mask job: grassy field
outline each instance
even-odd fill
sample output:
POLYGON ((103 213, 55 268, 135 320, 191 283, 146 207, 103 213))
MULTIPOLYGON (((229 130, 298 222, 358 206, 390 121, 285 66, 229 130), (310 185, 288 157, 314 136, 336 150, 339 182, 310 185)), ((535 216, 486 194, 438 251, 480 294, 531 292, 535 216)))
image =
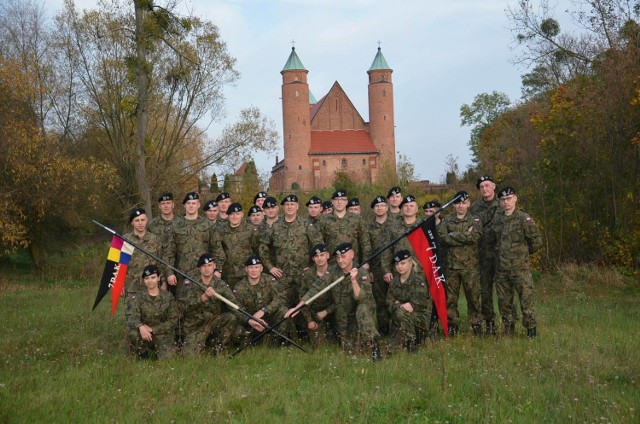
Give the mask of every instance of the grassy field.
POLYGON ((233 359, 214 357, 163 362, 129 360, 125 355, 123 308, 111 319, 107 298, 94 313, 90 311, 97 288, 96 278, 65 281, 16 272, 0 275, 0 423, 29 422, 263 422, 362 423, 433 422, 594 422, 639 423, 640 419, 640 288, 637 278, 623 277, 614 271, 575 267, 537 277, 539 337, 532 341, 523 336, 477 339, 465 334, 450 342, 431 342, 414 355, 400 353, 373 364, 366 357, 350 356, 329 345, 307 355, 295 349, 249 348, 233 359))

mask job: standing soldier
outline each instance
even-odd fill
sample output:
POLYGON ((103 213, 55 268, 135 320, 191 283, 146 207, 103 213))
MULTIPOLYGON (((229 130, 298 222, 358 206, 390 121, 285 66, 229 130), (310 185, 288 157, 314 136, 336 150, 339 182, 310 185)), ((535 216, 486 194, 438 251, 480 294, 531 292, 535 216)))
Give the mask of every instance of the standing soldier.
POLYGON ((331 214, 333 211, 333 205, 331 201, 326 201, 322 202, 322 210, 321 214, 325 215, 327 214, 331 214))
POLYGON ((227 213, 228 215, 228 209, 232 202, 230 194, 226 192, 222 192, 215 199, 217 203, 219 208, 219 212, 218 221, 226 221, 228 218, 227 213))
POLYGON ((174 339, 176 329, 178 325, 178 308, 177 303, 172 295, 159 287, 160 281, 159 271, 156 265, 146 265, 141 275, 146 288, 135 295, 127 305, 126 316, 128 330, 129 352, 136 354, 138 358, 148 357, 149 350, 155 353, 159 359, 167 359, 176 355, 176 345, 174 339))
POLYGON ((308 217, 307 221, 315 225, 322 213, 322 200, 316 196, 312 196, 306 203, 307 210, 308 214, 308 217))
MULTIPOLYGON (((130 213, 129 221, 132 227, 132 231, 128 233, 124 234, 124 238, 131 241, 157 257, 161 257, 162 249, 161 242, 159 237, 147 230, 148 219, 144 209, 138 208, 130 213)), ((149 263, 146 255, 140 251, 136 249, 133 253, 127 269, 127 274, 125 282, 125 292, 127 300, 128 298, 146 290, 141 277, 144 267, 149 263)), ((166 291, 166 283, 162 288, 166 291)))
MULTIPOLYGON (((401 210, 397 224, 392 227, 395 233, 391 237, 392 240, 404 234, 418 224, 417 211, 418 213, 418 205, 415 196, 409 194, 402 199, 400 204, 401 210)), ((411 253, 412 257, 417 257, 408 239, 405 237, 399 240, 392 248, 384 252, 381 256, 381 260, 384 273, 384 281, 390 283, 393 279, 392 267, 393 265, 393 258, 396 253, 402 250, 407 250, 411 253)), ((420 272, 422 272, 422 267, 418 264, 417 266, 420 272)))
MULTIPOLYGON (((435 214, 441 207, 441 205, 438 201, 434 200, 430 200, 423 205, 423 209, 425 217, 426 218, 435 214)), ((437 225, 441 222, 440 212, 438 212, 435 219, 435 224, 437 225)))
POLYGON ((537 226, 531 217, 526 212, 516 209, 517 199, 515 188, 506 187, 499 194, 502 210, 496 213, 493 231, 496 242, 496 273, 495 280, 499 309, 505 328, 505 335, 512 335, 515 328, 516 309, 514 305, 514 290, 518 295, 523 318, 522 323, 530 338, 536 337, 536 317, 534 307, 534 293, 533 280, 530 269, 530 255, 540 249, 543 245, 542 239, 537 226))
POLYGON ((479 218, 469 213, 470 202, 468 192, 461 191, 456 194, 457 200, 453 203, 456 211, 455 216, 448 216, 441 221, 437 228, 438 235, 447 253, 444 258, 444 267, 448 286, 447 295, 447 310, 449 325, 449 336, 455 336, 459 331, 460 318, 458 308, 458 302, 460 287, 463 287, 467 305, 468 320, 475 336, 480 336, 482 332, 482 321, 480 297, 480 287, 478 267, 478 245, 482 232, 482 224, 479 218))
MULTIPOLYGON (((199 282, 207 288, 204 292, 195 284, 187 281, 181 293, 179 299, 184 315, 183 329, 184 333, 183 354, 189 356, 200 354, 211 348, 218 352, 230 345, 238 336, 238 322, 247 319, 237 311, 230 312, 226 304, 214 296, 216 293, 230 301, 237 304, 236 299, 228 285, 222 280, 215 276, 216 265, 213 257, 209 252, 201 255, 197 261, 197 265, 199 272, 199 282)), ((250 319, 249 324, 258 331, 263 331, 264 327, 258 322, 250 319)))
POLYGON ((484 175, 479 178, 476 185, 481 194, 482 198, 475 201, 471 206, 470 213, 482 219, 483 231, 478 250, 480 277, 481 294, 482 314, 485 321, 485 334, 490 335, 496 335, 494 303, 493 296, 495 272, 495 240, 492 236, 495 216, 500 204, 495 192, 496 186, 494 182, 490 176, 484 175))
POLYGON ((249 210, 248 217, 248 221, 255 227, 259 227, 262 223, 264 220, 264 214, 260 206, 254 205, 249 210))
POLYGON ((390 345, 397 348, 403 346, 411 353, 417 351, 417 345, 423 341, 429 330, 432 306, 429 290, 424 273, 417 269, 417 264, 408 250, 400 250, 393 258, 397 273, 390 285, 386 301, 391 315, 395 333, 392 338, 390 345))
POLYGON ((361 210, 360 203, 358 198, 350 198, 347 204, 347 210, 352 213, 360 215, 361 214, 361 210))
POLYGON ((324 216, 319 222, 317 227, 329 251, 334 251, 339 244, 347 242, 351 243, 352 245, 356 260, 360 263, 371 255, 371 246, 368 231, 364 219, 360 216, 347 211, 346 207, 348 199, 346 190, 342 189, 338 189, 332 194, 333 212, 324 216))
MULTIPOLYGON (((368 229, 373 252, 385 246, 393 239, 393 235, 398 231, 394 228, 399 222, 390 215, 387 200, 384 196, 381 195, 374 198, 371 205, 374 215, 373 219, 368 223, 368 229)), ((389 311, 387 305, 387 299, 388 283, 384 280, 385 270, 382 265, 382 259, 379 254, 370 264, 370 269, 373 276, 373 294, 376 304, 376 314, 380 332, 384 335, 388 334, 389 330, 389 311)))
POLYGON ((262 207, 265 217, 263 222, 260 227, 260 234, 264 233, 267 229, 271 228, 272 225, 279 220, 279 208, 277 200, 272 196, 266 198, 264 202, 262 207))
POLYGON ((217 202, 214 200, 208 200, 204 205, 203 209, 207 218, 208 219, 215 225, 217 225, 217 222, 219 214, 219 208, 217 202))
MULTIPOLYGON (((186 195, 183 201, 185 212, 185 217, 176 223, 172 229, 172 238, 166 253, 165 261, 190 275, 197 275, 197 270, 194 266, 202 252, 211 252, 216 259, 216 263, 223 265, 225 261, 225 256, 216 227, 206 218, 199 215, 200 201, 197 193, 191 192, 186 195)), ((180 282, 171 270, 168 270, 168 284, 176 287, 176 294, 178 298, 185 281, 180 282)), ((216 277, 220 278, 219 272, 216 277)))
POLYGON ((254 197, 253 202, 254 200, 254 205, 257 206, 262 209, 265 200, 268 196, 266 192, 262 191, 259 191, 254 197))
POLYGON ((402 192, 400 187, 392 187, 389 191, 387 195, 387 200, 389 205, 390 213, 394 216, 400 216, 401 212, 401 203, 403 200, 402 192))
POLYGON ((217 229, 220 231, 221 244, 225 254, 226 260, 221 272, 225 280, 229 286, 233 289, 237 283, 246 276, 245 271, 244 263, 247 258, 256 254, 258 250, 260 238, 258 229, 254 226, 245 222, 243 210, 240 203, 232 203, 228 209, 228 221, 220 224, 217 229))
POLYGON ((161 243, 161 257, 164 258, 171 242, 172 236, 172 228, 184 218, 174 214, 175 205, 172 192, 165 192, 158 199, 158 204, 160 215, 153 218, 149 221, 148 227, 148 231, 158 236, 161 243))

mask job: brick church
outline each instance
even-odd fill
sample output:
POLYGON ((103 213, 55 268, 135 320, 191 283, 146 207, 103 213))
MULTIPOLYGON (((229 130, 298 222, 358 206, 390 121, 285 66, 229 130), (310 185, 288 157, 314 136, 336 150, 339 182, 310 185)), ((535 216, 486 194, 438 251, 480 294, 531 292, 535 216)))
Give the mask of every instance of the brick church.
POLYGON ((346 172, 355 183, 377 183, 383 169, 395 176, 396 170, 392 73, 379 47, 371 66, 367 72, 369 76, 368 94, 369 108, 369 122, 365 122, 337 81, 333 85, 327 94, 317 102, 311 93, 307 80, 307 72, 293 47, 288 59, 281 73, 283 79, 282 88, 284 159, 275 161, 269 183, 269 191, 284 191, 300 189, 307 192, 331 186, 337 172, 346 172))

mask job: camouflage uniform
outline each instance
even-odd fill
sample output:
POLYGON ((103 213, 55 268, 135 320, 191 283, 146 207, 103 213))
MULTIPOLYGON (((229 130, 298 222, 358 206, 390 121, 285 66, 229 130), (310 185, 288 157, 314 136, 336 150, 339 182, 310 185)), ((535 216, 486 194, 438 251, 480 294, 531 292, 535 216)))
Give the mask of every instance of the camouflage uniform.
POLYGON ((259 252, 265 268, 268 272, 275 266, 283 271, 283 277, 279 279, 285 286, 286 306, 293 306, 299 302, 299 282, 295 280, 302 270, 309 266, 309 260, 308 251, 315 245, 322 242, 319 234, 313 225, 307 224, 297 216, 294 221, 288 222, 284 219, 280 219, 262 234, 260 241, 259 252))
MULTIPOLYGON (((195 265, 203 252, 210 252, 212 253, 218 269, 223 269, 225 262, 225 254, 223 250, 218 232, 212 223, 204 217, 199 216, 194 220, 182 219, 176 222, 172 229, 172 237, 165 256, 165 261, 190 276, 194 276, 199 275, 199 271, 195 265)), ((179 277, 176 289, 176 294, 179 299, 180 292, 184 285, 184 281, 179 277)), ((168 271, 168 276, 172 275, 173 271, 168 271)))
POLYGON ((495 270, 495 240, 492 234, 492 229, 494 222, 494 216, 500 207, 499 200, 496 195, 492 201, 486 202, 482 199, 475 201, 470 208, 469 213, 480 218, 483 226, 483 230, 479 245, 478 254, 480 278, 482 313, 484 320, 492 324, 495 319, 495 313, 493 303, 493 297, 495 270))
POLYGON ((364 220, 361 215, 354 214, 347 211, 344 217, 340 218, 334 213, 323 215, 318 224, 317 228, 329 252, 333 252, 339 244, 345 242, 351 243, 355 253, 354 262, 360 263, 371 256, 371 245, 367 228, 364 220))
MULTIPOLYGON (((370 270, 374 277, 372 286, 373 294, 376 304, 376 314, 379 327, 382 333, 388 333, 390 318, 387 302, 388 283, 384 281, 385 269, 382 265, 382 255, 379 255, 370 262, 370 270)), ((394 229, 401 221, 398 221, 389 214, 387 214, 387 218, 384 223, 380 224, 373 218, 368 224, 368 229, 372 251, 375 252, 376 250, 385 246, 393 239, 394 235, 398 231, 394 229)), ((389 267, 385 270, 390 272, 389 267)))
POLYGON ((530 255, 538 250, 544 245, 539 231, 533 219, 523 211, 516 209, 509 217, 502 211, 496 213, 493 231, 496 242, 496 274, 495 281, 500 313, 507 332, 512 332, 515 324, 516 310, 514 303, 514 289, 517 293, 519 298, 523 316, 523 326, 530 330, 536 328, 536 320, 533 297, 534 293, 533 281, 530 270, 530 255))
POLYGON ((393 337, 392 345, 401 346, 408 342, 419 340, 423 339, 429 331, 432 309, 432 302, 430 296, 429 290, 424 273, 417 272, 415 266, 406 282, 401 282, 399 275, 395 275, 393 280, 390 284, 386 300, 386 303, 389 310, 395 333, 393 337), (399 305, 410 302, 414 310, 411 314, 399 305))
MULTIPOLYGON (((183 354, 191 356, 201 353, 208 347, 219 349, 225 348, 239 336, 237 327, 240 320, 245 319, 243 315, 237 311, 229 312, 227 305, 220 300, 214 297, 203 303, 201 298, 204 290, 193 283, 189 282, 185 284, 180 294, 179 301, 184 314, 183 327, 184 336, 183 349, 183 354)), ((214 276, 210 286, 220 295, 237 305, 236 299, 228 285, 222 280, 214 276)))
POLYGON ((175 214, 173 220, 165 220, 160 215, 153 218, 148 222, 147 231, 157 235, 161 242, 161 246, 162 258, 164 258, 171 242, 172 236, 172 230, 174 225, 181 225, 180 221, 185 219, 182 217, 175 214))
POLYGON ((175 356, 176 348, 174 336, 178 323, 178 307, 173 295, 161 289, 157 296, 149 295, 145 286, 144 291, 132 297, 127 305, 126 314, 130 351, 134 351, 140 356, 149 350, 155 350, 159 359, 165 359, 175 356), (145 341, 140 336, 139 327, 146 324, 152 328, 152 341, 145 341))
MULTIPOLYGON (((335 306, 330 295, 323 295, 311 304, 301 310, 301 314, 307 323, 314 322, 318 323, 319 327, 316 333, 316 341, 324 340, 329 335, 337 332, 335 320, 335 306), (327 315, 322 321, 318 321, 317 314, 322 311, 326 311, 327 315)), ((307 293, 314 287, 314 292, 317 293, 332 282, 329 269, 322 276, 318 276, 316 264, 302 271, 302 277, 300 283, 300 293, 307 293)), ((309 297, 304 300, 308 300, 309 297)))
MULTIPOLYGON (((343 281, 332 288, 329 292, 335 308, 337 326, 343 348, 347 349, 355 345, 357 341, 366 342, 376 340, 379 336, 375 315, 375 302, 373 298, 369 271, 360 267, 357 279, 361 289, 359 296, 355 299, 349 275, 343 281)), ((329 281, 333 282, 344 275, 341 269, 333 265, 330 269, 329 281)), ((307 301, 325 287, 318 284, 312 287, 301 299, 307 301)))
MULTIPOLYGON (((127 274, 125 284, 125 291, 127 298, 138 293, 146 292, 146 288, 141 276, 145 267, 150 264, 156 264, 159 268, 161 277, 166 272, 164 266, 138 249, 135 249, 133 253, 127 269, 127 274)), ((142 238, 136 235, 132 232, 124 234, 124 238, 132 242, 159 258, 161 258, 161 243, 159 238, 154 234, 147 230, 142 238)))
POLYGON ((447 311, 449 323, 454 329, 458 327, 460 322, 458 307, 458 302, 460 287, 463 286, 468 309, 468 319, 475 333, 480 334, 482 318, 481 311, 480 288, 478 265, 478 244, 482 234, 482 223, 479 218, 468 213, 461 219, 457 218, 455 214, 445 217, 436 228, 442 244, 446 250, 444 261, 445 274, 448 287, 447 296, 447 311))
MULTIPOLYGON (((393 267, 393 256, 398 252, 402 250, 408 250, 413 258, 417 258, 418 257, 407 237, 403 237, 390 248, 381 254, 381 265, 384 273, 392 273, 395 271, 393 267)), ((417 219, 413 224, 407 224, 403 218, 390 227, 391 232, 390 237, 390 241, 404 234, 411 229, 420 224, 421 220, 417 219)), ((417 272, 423 272, 422 266, 417 262, 417 272)))
POLYGON ((246 277, 246 273, 244 267, 244 263, 247 258, 253 255, 257 254, 260 238, 258 229, 254 226, 243 222, 237 227, 234 228, 227 222, 219 226, 222 247, 225 253, 226 259, 224 266, 217 268, 222 270, 222 274, 225 280, 232 289, 242 279, 246 277))

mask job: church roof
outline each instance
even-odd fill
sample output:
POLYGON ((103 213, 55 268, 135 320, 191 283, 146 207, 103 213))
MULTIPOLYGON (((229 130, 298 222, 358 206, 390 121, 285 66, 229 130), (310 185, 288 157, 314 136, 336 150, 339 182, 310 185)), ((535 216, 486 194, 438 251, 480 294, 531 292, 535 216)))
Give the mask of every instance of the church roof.
POLYGON ((314 105, 318 102, 317 101, 315 97, 312 93, 313 92, 309 91, 309 103, 310 105, 314 105))
POLYGON ((378 50, 373 62, 369 70, 389 70, 391 69, 387 63, 386 60, 383 55, 379 46, 378 50))
POLYGON ((295 47, 292 47, 292 50, 286 63, 282 71, 295 70, 305 70, 304 66, 295 51, 295 47))
POLYGON ((378 153, 379 151, 372 142, 367 130, 334 130, 332 131, 311 131, 311 146, 309 154, 314 155, 320 155, 346 153, 378 153))

